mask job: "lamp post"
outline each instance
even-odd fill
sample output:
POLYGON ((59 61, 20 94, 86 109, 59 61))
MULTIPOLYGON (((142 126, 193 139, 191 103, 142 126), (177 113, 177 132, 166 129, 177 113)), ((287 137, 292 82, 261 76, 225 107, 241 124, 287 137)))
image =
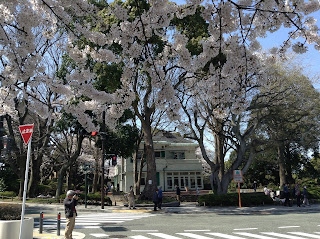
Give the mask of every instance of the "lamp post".
POLYGON ((87 179, 87 169, 86 167, 85 174, 85 208, 87 208, 87 196, 88 192, 87 179))
POLYGON ((106 137, 105 133, 106 129, 105 122, 105 111, 103 111, 102 118, 101 135, 102 146, 102 150, 101 171, 101 209, 104 209, 104 198, 105 194, 104 185, 104 176, 105 166, 104 168, 105 160, 105 141, 106 137))

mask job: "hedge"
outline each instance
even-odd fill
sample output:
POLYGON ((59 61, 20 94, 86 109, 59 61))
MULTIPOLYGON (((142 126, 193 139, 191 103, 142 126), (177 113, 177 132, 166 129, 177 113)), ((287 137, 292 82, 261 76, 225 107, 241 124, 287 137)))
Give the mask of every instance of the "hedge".
POLYGON ((20 220, 21 218, 21 205, 19 204, 13 204, 5 203, 1 203, 0 206, 0 220, 20 220))
MULTIPOLYGON (((199 205, 214 206, 239 206, 239 194, 237 193, 229 193, 225 195, 218 195, 212 194, 200 195, 198 199, 198 201, 199 205)), ((244 193, 242 194, 241 195, 241 206, 255 206, 269 204, 273 204, 273 200, 268 196, 263 193, 244 193)))
POLYGON ((0 196, 7 197, 16 197, 17 196, 15 192, 11 191, 3 191, 5 192, 0 192, 0 196))
MULTIPOLYGON (((99 204, 97 203, 101 201, 101 193, 99 192, 97 192, 93 194, 91 193, 87 194, 87 203, 90 204, 99 204)), ((85 199, 85 193, 77 193, 78 197, 79 195, 79 200, 77 200, 81 203, 84 203, 85 199)), ((106 196, 104 197, 105 201, 105 204, 111 206, 112 204, 112 202, 110 198, 106 196)), ((61 194, 63 195, 60 195, 59 199, 63 199, 66 198, 66 194, 61 194)))

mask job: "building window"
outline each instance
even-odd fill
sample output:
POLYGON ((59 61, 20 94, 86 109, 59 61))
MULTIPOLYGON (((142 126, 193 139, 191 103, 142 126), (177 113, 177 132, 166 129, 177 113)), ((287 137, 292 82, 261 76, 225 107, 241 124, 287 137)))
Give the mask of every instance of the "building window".
POLYGON ((200 188, 202 188, 202 178, 199 176, 197 176, 197 186, 200 188))
POLYGON ((179 177, 174 177, 174 185, 178 185, 179 187, 179 177))
POLYGON ((168 190, 173 189, 172 179, 171 175, 170 177, 167 177, 167 186, 168 190))
POLYGON ((196 189, 197 187, 202 188, 203 188, 202 184, 203 182, 202 175, 201 177, 201 172, 169 172, 171 173, 167 173, 167 184, 166 188, 169 190, 170 190, 174 189, 175 185, 177 185, 181 188, 184 189, 182 188, 190 187, 190 189, 196 189))
POLYGON ((160 158, 161 154, 161 152, 159 151, 155 151, 155 158, 160 158))
POLYGON ((192 189, 196 188, 196 181, 194 176, 192 176, 190 177, 191 187, 192 189))
POLYGON ((177 159, 185 159, 185 152, 170 152, 170 158, 177 159))
POLYGON ((146 185, 146 173, 142 173, 141 178, 140 185, 146 185))

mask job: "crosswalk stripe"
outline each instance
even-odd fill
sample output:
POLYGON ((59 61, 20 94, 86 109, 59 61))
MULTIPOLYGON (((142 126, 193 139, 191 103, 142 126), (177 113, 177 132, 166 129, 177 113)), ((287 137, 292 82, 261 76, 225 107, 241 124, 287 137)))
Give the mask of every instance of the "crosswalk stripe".
POLYGON ((259 235, 254 234, 250 233, 242 232, 235 232, 233 233, 237 234, 250 237, 261 239, 275 239, 274 237, 270 237, 259 235))
POLYGON ((230 235, 219 233, 205 233, 207 234, 220 237, 230 239, 244 239, 246 238, 236 236, 230 235))
POLYGON ((291 234, 298 235, 308 237, 320 239, 320 236, 312 234, 301 232, 287 232, 291 234))
POLYGON ((148 234, 158 237, 166 239, 182 239, 179 237, 171 236, 167 234, 161 233, 148 233, 148 234))
MULTIPOLYGON (((155 215, 145 213, 136 215, 137 214, 127 213, 107 213, 109 214, 103 213, 97 213, 99 214, 95 214, 89 215, 91 214, 80 215, 76 217, 76 221, 75 226, 76 229, 93 229, 100 228, 106 225, 107 224, 118 224, 134 220, 151 217, 152 216, 157 216, 155 215)), ((49 218, 45 218, 43 222, 43 227, 46 229, 51 229, 49 228, 56 229, 57 227, 57 219, 49 218)), ((61 218, 60 225, 62 230, 63 229, 64 229, 66 225, 66 218, 61 218)), ((34 228, 39 228, 40 224, 39 220, 38 222, 34 222, 34 228)))
POLYGON ((210 238, 208 237, 195 234, 191 233, 176 233, 176 234, 192 238, 197 239, 212 239, 210 236, 210 238))
POLYGON ((91 233, 93 234, 89 234, 91 235, 98 238, 106 237, 110 236, 109 235, 102 233, 91 233))
POLYGON ((282 238, 295 239, 306 239, 308 238, 294 236, 277 233, 271 232, 261 232, 262 234, 271 235, 269 236, 274 236, 282 238))
POLYGON ((130 236, 130 238, 137 239, 150 239, 150 238, 143 236, 139 235, 137 236, 130 236))

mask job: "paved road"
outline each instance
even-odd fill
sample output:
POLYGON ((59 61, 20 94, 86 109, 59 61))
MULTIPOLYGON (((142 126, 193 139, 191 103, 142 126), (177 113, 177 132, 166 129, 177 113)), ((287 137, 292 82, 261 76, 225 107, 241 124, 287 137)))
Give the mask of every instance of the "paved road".
MULTIPOLYGON (((320 224, 319 219, 320 205, 314 205, 305 208, 274 206, 243 208, 230 207, 222 208, 215 208, 197 207, 193 204, 185 204, 180 207, 174 208, 168 208, 154 213, 151 208, 143 208, 135 210, 129 210, 123 207, 109 207, 102 211, 99 207, 91 207, 86 209, 82 206, 78 207, 79 215, 77 218, 74 239, 84 238, 88 239, 107 238, 160 239, 158 238, 173 239, 185 239, 189 238, 202 239, 222 238, 239 239, 253 238, 268 239, 274 239, 287 238, 291 239, 306 238, 320 238, 320 224)), ((47 213, 47 219, 44 226, 45 234, 38 235, 38 211, 44 207, 34 206, 27 209, 27 214, 35 216, 35 223, 34 238, 64 238, 56 236, 56 231, 55 227, 56 221, 55 216, 58 211, 64 209, 59 205, 54 205, 47 207, 45 218, 47 213)), ((62 236, 65 223, 65 219, 62 216, 62 236)))

